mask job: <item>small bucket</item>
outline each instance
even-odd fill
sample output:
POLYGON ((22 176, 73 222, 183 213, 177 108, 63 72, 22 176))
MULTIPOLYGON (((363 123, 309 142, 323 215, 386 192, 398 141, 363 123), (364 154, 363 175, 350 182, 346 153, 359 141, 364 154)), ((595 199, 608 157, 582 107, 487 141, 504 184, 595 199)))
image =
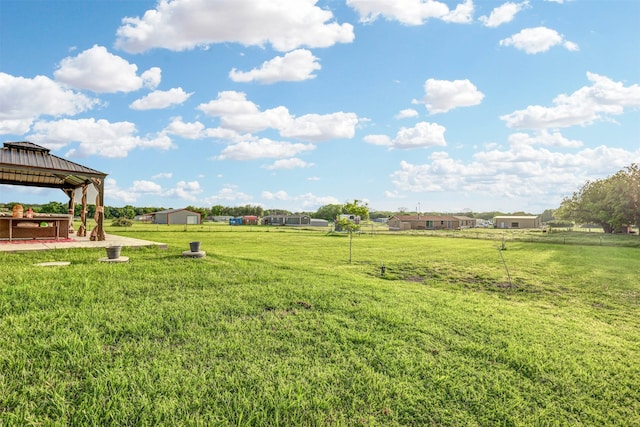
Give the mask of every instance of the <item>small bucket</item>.
POLYGON ((193 242, 191 242, 189 243, 191 252, 199 252, 200 250, 200 246, 201 242, 197 241, 193 242))
POLYGON ((108 259, 117 259, 120 257, 121 247, 122 246, 111 246, 106 248, 107 254, 108 259))

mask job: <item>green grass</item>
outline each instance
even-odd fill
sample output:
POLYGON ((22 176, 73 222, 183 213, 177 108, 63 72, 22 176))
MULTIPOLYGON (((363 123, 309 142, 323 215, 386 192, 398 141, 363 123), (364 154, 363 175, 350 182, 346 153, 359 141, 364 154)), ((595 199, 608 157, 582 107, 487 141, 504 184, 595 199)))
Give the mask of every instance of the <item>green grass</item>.
POLYGON ((105 249, 0 254, 0 425, 435 425, 458 426, 515 425, 640 425, 640 270, 637 247, 551 244, 508 240, 503 254, 513 281, 510 286, 495 240, 363 233, 353 239, 353 262, 349 264, 349 237, 302 229, 213 226, 155 228, 136 226, 126 230, 109 228, 108 232, 168 243, 168 250, 123 248, 122 254, 131 258, 128 264, 98 263, 105 249), (200 240, 208 257, 199 260, 180 257, 192 240, 200 240), (72 261, 67 267, 35 267, 35 262, 72 261), (379 272, 382 262, 388 268, 384 276, 379 272))

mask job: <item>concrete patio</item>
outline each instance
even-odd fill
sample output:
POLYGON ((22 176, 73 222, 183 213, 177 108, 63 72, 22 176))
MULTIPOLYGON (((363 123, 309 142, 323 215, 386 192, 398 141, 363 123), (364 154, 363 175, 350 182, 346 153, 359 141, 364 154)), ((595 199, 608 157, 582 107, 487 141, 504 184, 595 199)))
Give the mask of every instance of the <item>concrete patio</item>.
POLYGON ((156 246, 162 249, 167 249, 168 244, 120 236, 107 234, 105 241, 92 241, 88 237, 79 237, 75 235, 70 236, 71 241, 62 238, 60 241, 50 240, 40 240, 36 239, 26 240, 17 240, 13 242, 9 242, 5 240, 0 241, 0 252, 14 252, 79 248, 99 248, 111 246, 136 247, 147 247, 156 246))

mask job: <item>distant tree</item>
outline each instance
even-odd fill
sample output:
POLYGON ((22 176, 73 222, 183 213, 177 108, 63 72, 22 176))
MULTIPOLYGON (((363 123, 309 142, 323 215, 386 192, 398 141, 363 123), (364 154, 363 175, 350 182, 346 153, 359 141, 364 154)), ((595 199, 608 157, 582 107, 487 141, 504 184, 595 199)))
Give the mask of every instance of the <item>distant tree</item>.
POLYGON ((632 164, 614 175, 604 179, 593 181, 588 181, 576 192, 570 197, 564 198, 560 206, 554 213, 555 217, 559 219, 569 219, 579 223, 593 223, 601 226, 606 233, 611 233, 620 229, 624 226, 634 225, 640 228, 640 168, 638 164, 632 164))
POLYGON ((327 204, 329 205, 324 205, 319 208, 312 216, 319 219, 324 219, 328 221, 334 221, 342 212, 343 206, 338 204, 327 204))
POLYGON ((546 209, 541 215, 541 221, 544 223, 551 221, 552 221, 555 219, 554 214, 554 210, 552 209, 546 209))
POLYGON ((96 210, 96 206, 94 205, 87 205, 87 212, 86 217, 89 218, 94 218, 96 210))
POLYGON ((224 206, 220 205, 214 205, 211 209, 210 211, 212 216, 222 216, 226 215, 226 209, 224 206))
POLYGON ((352 203, 348 202, 343 205, 343 214, 349 214, 356 215, 360 216, 361 220, 365 221, 369 219, 369 208, 367 203, 356 199, 352 203))
POLYGON ((122 207, 120 211, 120 216, 118 217, 122 218, 133 219, 135 216, 135 209, 134 207, 130 205, 125 205, 127 206, 122 207))
POLYGON ((383 218, 388 218, 394 215, 394 213, 390 211, 376 211, 374 212, 370 212, 369 217, 371 220, 383 218))
POLYGON ((45 204, 40 207, 40 213, 61 214, 67 214, 68 209, 66 204, 54 201, 51 201, 45 204))
POLYGON ((200 214, 202 218, 205 218, 207 215, 207 209, 205 208, 200 208, 190 205, 185 208, 185 209, 189 211, 196 212, 200 214))

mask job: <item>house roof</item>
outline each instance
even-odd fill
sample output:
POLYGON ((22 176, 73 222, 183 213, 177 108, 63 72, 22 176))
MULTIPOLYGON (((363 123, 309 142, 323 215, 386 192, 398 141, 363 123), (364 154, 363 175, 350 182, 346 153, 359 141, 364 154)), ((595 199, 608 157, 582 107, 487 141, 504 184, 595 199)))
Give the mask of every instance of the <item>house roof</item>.
POLYGON ((501 216, 496 216, 493 218, 512 219, 535 219, 539 217, 537 216, 514 216, 505 215, 501 216))
POLYGON ((66 189, 77 188, 91 183, 91 178, 105 179, 107 174, 70 161, 51 154, 49 149, 29 142, 5 142, 0 152, 0 184, 18 185, 66 189))
POLYGON ((459 218, 454 216, 446 215, 396 215, 391 218, 397 218, 401 221, 421 221, 425 220, 434 221, 442 221, 447 220, 445 221, 459 220, 459 218))
POLYGON ((151 215, 160 214, 168 214, 185 211, 188 212, 196 214, 200 214, 197 212, 191 211, 184 208, 180 208, 176 209, 169 209, 155 212, 151 213, 151 215))

